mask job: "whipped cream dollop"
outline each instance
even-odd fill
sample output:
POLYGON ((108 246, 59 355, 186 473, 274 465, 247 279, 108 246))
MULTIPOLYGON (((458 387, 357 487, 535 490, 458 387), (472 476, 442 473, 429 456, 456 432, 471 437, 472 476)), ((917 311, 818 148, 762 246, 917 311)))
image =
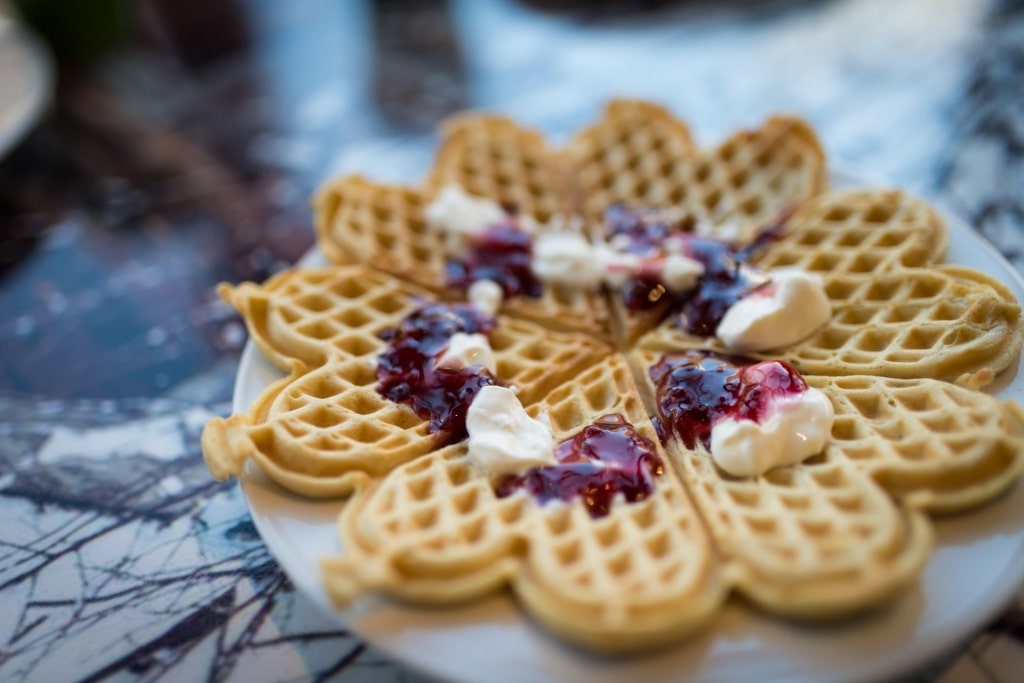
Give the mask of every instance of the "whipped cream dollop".
POLYGON ((468 289, 467 296, 469 303, 482 313, 492 317, 497 315, 503 301, 503 291, 500 285, 492 280, 485 279, 473 282, 468 289))
POLYGON ((748 295, 729 307, 717 328, 716 335, 721 342, 730 348, 741 351, 761 351, 791 345, 804 339, 830 320, 832 313, 831 306, 820 277, 796 268, 779 268, 770 271, 770 283, 748 295))
POLYGON ((592 244, 579 233, 547 231, 539 233, 534 240, 532 268, 534 275, 545 282, 593 290, 603 283, 620 288, 631 278, 642 274, 659 277, 670 291, 686 291, 694 286, 705 270, 700 263, 678 252, 671 252, 663 257, 646 259, 625 250, 626 241, 613 239, 610 243, 592 244))
POLYGON ((481 388, 467 411, 468 455, 479 468, 492 475, 520 474, 531 468, 557 464, 554 454, 556 445, 550 425, 545 416, 538 420, 529 417, 513 390, 495 385, 481 388))
POLYGON ((425 215, 428 226, 432 229, 443 233, 447 252, 456 255, 463 254, 473 238, 503 221, 507 215, 500 205, 489 199, 469 194, 458 184, 450 184, 443 187, 440 193, 425 209, 425 215))
POLYGON ((757 477, 776 467, 794 464, 822 451, 828 443, 834 420, 834 410, 828 398, 820 390, 809 388, 804 392, 794 395, 779 397, 773 401, 771 412, 759 423, 749 419, 722 418, 712 426, 710 448, 713 459, 722 470, 736 477, 757 477))
POLYGON ((436 358, 435 367, 456 370, 461 370, 471 366, 486 367, 492 374, 496 374, 496 359, 492 348, 487 337, 483 334, 478 333, 468 334, 461 332, 456 332, 450 337, 447 348, 436 358))
POLYGON ((697 221, 694 227, 694 233, 700 236, 712 238, 728 242, 734 242, 743 238, 744 234, 744 230, 741 224, 735 219, 728 219, 716 223, 708 219, 702 219, 697 221))
POLYGON ((657 275, 668 290, 674 292, 684 292, 695 287, 704 271, 702 264, 680 253, 670 253, 658 264, 659 271, 657 275))

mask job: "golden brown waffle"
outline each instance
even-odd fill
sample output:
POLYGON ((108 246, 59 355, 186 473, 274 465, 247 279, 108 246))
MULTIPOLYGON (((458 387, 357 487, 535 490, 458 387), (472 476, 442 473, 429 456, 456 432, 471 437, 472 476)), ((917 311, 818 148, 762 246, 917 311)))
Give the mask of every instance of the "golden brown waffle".
POLYGON ((1024 466, 1024 413, 1016 403, 1000 401, 980 392, 929 379, 905 380, 857 376, 840 378, 808 377, 808 383, 829 395, 836 412, 830 448, 871 476, 894 497, 908 501, 912 506, 934 512, 960 511, 991 500, 1014 482, 1024 466))
POLYGON ((870 275, 899 268, 928 266, 939 263, 944 259, 949 239, 945 221, 926 203, 900 190, 860 190, 856 191, 830 191, 817 196, 802 205, 786 223, 784 235, 772 244, 753 262, 761 269, 789 266, 824 275, 870 275))
MULTIPOLYGON (((977 388, 987 385, 1019 356, 1024 330, 1020 307, 1004 285, 978 272, 954 266, 902 269, 870 277, 859 275, 826 277, 826 290, 833 307, 832 319, 813 335, 791 347, 751 356, 762 358, 776 358, 790 361, 801 373, 836 376, 865 375, 900 378, 935 378, 977 388)), ((716 340, 693 337, 677 327, 674 320, 667 320, 640 340, 639 347, 654 350, 667 350, 705 347, 725 351, 716 340)))
POLYGON ((437 233, 428 228, 424 213, 428 199, 416 188, 373 183, 358 175, 351 175, 332 180, 319 189, 314 200, 317 243, 327 259, 334 264, 355 263, 367 265, 436 291, 444 289, 445 256, 442 240, 437 233))
MULTIPOLYGON (((724 475, 701 444, 691 451, 671 436, 665 446, 709 527, 725 562, 736 564, 736 587, 741 593, 772 613, 808 618, 828 618, 859 611, 892 598, 915 579, 930 551, 932 531, 925 517, 916 511, 897 506, 883 488, 852 459, 844 456, 840 441, 831 444, 824 453, 797 465, 773 469, 758 478, 735 478, 724 475)), ((661 354, 638 353, 630 360, 644 375, 644 392, 652 414, 657 414, 654 387, 646 373, 661 354)))
MULTIPOLYGON (((421 303, 418 292, 392 278, 355 266, 332 269, 295 270, 272 279, 263 289, 250 283, 228 292, 230 300, 238 306, 254 339, 274 363, 292 369, 291 377, 266 389, 246 414, 211 420, 203 433, 203 452, 208 466, 217 478, 240 475, 246 459, 254 459, 276 482, 300 494, 314 497, 345 496, 358 484, 437 447, 438 440, 411 408, 391 402, 376 391, 376 355, 387 345, 377 335, 396 326, 421 303)), ((586 335, 553 332, 529 322, 500 316, 491 336, 498 377, 515 386, 524 405, 539 400, 609 353, 607 345, 586 335)))
POLYGON ((436 440, 427 430, 427 423, 406 406, 393 402, 376 392, 375 364, 365 359, 335 357, 310 373, 299 361, 289 377, 273 384, 258 397, 246 415, 236 414, 225 420, 215 418, 207 423, 202 436, 203 458, 214 477, 221 480, 241 474, 247 460, 252 460, 272 479, 282 486, 303 496, 321 498, 346 496, 371 478, 381 476, 394 467, 433 450, 436 440))
POLYGON ((295 269, 284 271, 261 285, 249 282, 234 286, 223 283, 218 287, 219 295, 242 315, 254 343, 266 358, 283 370, 291 371, 295 359, 310 367, 322 366, 331 356, 371 358, 387 345, 378 337, 382 331, 394 328, 431 296, 427 290, 420 289, 363 266, 342 266, 337 268, 295 269))
MULTIPOLYGON (((759 129, 739 132, 712 150, 695 150, 687 127, 663 108, 643 101, 615 100, 607 105, 602 119, 576 136, 563 150, 573 183, 577 207, 596 240, 605 238, 604 211, 615 203, 645 209, 665 209, 669 215, 693 217, 727 240, 745 242, 787 210, 795 208, 824 188, 826 175, 825 155, 814 131, 804 121, 791 117, 774 117, 759 129)), ((620 345, 628 347, 665 317, 667 304, 645 311, 628 311, 615 291, 610 303, 620 345)))
MULTIPOLYGON (((421 192, 412 188, 374 184, 358 176, 347 176, 333 181, 320 190, 316 199, 316 218, 318 245, 332 263, 359 263, 376 268, 437 292, 447 299, 464 299, 466 294, 445 287, 445 254, 442 236, 427 227, 424 211, 429 201, 421 192)), ((515 297, 504 300, 502 312, 562 330, 575 330, 602 337, 609 336, 609 315, 604 300, 599 294, 558 286, 547 286, 539 298, 515 297)))
POLYGON ((519 127, 514 121, 505 117, 479 114, 463 114, 451 118, 442 125, 442 142, 426 184, 429 194, 434 197, 445 185, 456 184, 471 194, 488 198, 540 223, 563 219, 571 213, 569 188, 558 158, 549 148, 539 133, 519 127))
POLYGON ((785 209, 793 207, 825 188, 826 170, 824 152, 811 126, 796 117, 773 117, 759 129, 738 132, 712 150, 694 150, 687 127, 662 108, 648 103, 628 100, 615 100, 608 105, 602 119, 576 136, 564 149, 570 174, 574 181, 578 208, 590 226, 600 226, 605 209, 618 202, 639 208, 671 209, 717 226, 731 220, 740 233, 729 238, 743 240, 752 238, 758 229, 776 218, 785 209))
MULTIPOLYGON (((538 504, 522 491, 500 500, 487 477, 475 469, 463 446, 454 446, 398 468, 378 485, 358 493, 345 509, 339 523, 345 555, 322 562, 327 591, 340 606, 369 591, 382 591, 413 602, 446 604, 490 594, 508 584, 527 611, 553 631, 575 643, 606 651, 633 651, 665 644, 707 621, 718 609, 727 589, 705 529, 678 480, 669 470, 655 479, 656 489, 648 499, 636 503, 614 502, 608 517, 592 519, 581 502, 538 504)), ((653 443, 657 442, 623 358, 615 355, 554 392, 528 412, 547 412, 557 439, 568 438, 603 415, 620 413, 653 443)))
MULTIPOLYGON (((900 191, 823 192, 825 159, 812 129, 799 119, 778 116, 707 151, 694 149, 687 127, 655 104, 617 99, 599 122, 554 153, 538 134, 501 117, 469 115, 448 122, 434 168, 422 188, 384 186, 353 176, 329 183, 315 198, 319 246, 333 263, 354 265, 284 274, 260 286, 222 287, 222 296, 240 310, 261 352, 292 375, 266 389, 247 414, 210 422, 203 436, 204 456, 215 477, 237 475, 250 458, 282 485, 308 497, 342 496, 356 491, 339 521, 344 555, 324 561, 325 586, 339 605, 370 591, 416 602, 448 604, 510 588, 532 617, 570 641, 604 651, 632 651, 671 641, 709 621, 732 589, 773 614, 812 618, 834 617, 885 603, 916 579, 931 547, 931 528, 922 511, 959 511, 991 500, 1018 478, 1024 465, 1024 410, 976 391, 1017 359, 1024 335, 1019 306, 1009 289, 982 273, 940 264, 949 242, 944 223, 928 205, 900 191), (822 275, 833 307, 832 320, 806 341, 763 357, 788 359, 830 398, 837 413, 831 443, 822 454, 749 480, 723 476, 703 449, 687 450, 670 438, 665 471, 651 497, 637 504, 617 500, 607 518, 591 519, 581 502, 541 504, 522 491, 498 499, 486 474, 475 469, 462 443, 442 448, 413 411, 377 395, 374 357, 383 345, 379 331, 397 326, 418 300, 462 297, 446 288, 443 239, 425 226, 424 207, 448 183, 508 205, 539 222, 578 212, 596 237, 604 208, 615 202, 695 216, 720 237, 748 238, 786 209, 795 208, 780 237, 756 259, 758 267, 796 266, 822 275)), ((568 436, 607 413, 622 413, 650 439, 656 440, 647 415, 656 414, 647 368, 663 351, 716 346, 665 323, 645 335, 626 359, 608 355, 609 313, 601 297, 549 289, 541 300, 508 300, 491 339, 500 378, 516 384, 529 413, 549 412, 557 439, 568 436)), ((619 307, 616 340, 629 348, 661 312, 630 317, 619 307)))

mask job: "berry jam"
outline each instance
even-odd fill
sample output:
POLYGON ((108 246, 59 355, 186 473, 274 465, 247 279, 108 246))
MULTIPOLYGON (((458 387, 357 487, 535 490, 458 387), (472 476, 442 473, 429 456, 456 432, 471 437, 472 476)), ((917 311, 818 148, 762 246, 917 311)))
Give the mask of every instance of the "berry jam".
POLYGON ((750 295, 769 282, 768 275, 749 266, 738 258, 740 251, 734 246, 711 238, 693 237, 687 243, 685 251, 686 255, 702 264, 705 270, 695 289, 681 296, 680 325, 687 333, 707 337, 714 336, 728 308, 745 296, 750 295))
POLYGON ((420 309, 406 318, 397 329, 386 330, 379 336, 391 345, 379 355, 376 373, 379 393, 392 401, 409 405, 422 419, 429 421, 429 433, 441 433, 444 444, 457 442, 466 438, 466 413, 471 402, 482 387, 499 383, 486 369, 470 367, 460 370, 434 367, 435 357, 447 348, 450 339, 456 332, 488 334, 496 324, 495 318, 483 315, 474 306, 433 304, 420 309))
POLYGON ((554 454, 559 464, 532 468, 521 475, 506 475, 499 480, 495 488, 498 497, 506 497, 521 488, 526 490, 542 504, 555 499, 566 501, 581 497, 591 517, 596 518, 607 516, 615 495, 622 493, 627 502, 636 502, 646 499, 654 490, 653 478, 663 473, 663 464, 651 442, 642 436, 620 415, 605 415, 570 438, 560 443, 554 454))
POLYGON ((491 227, 474 239, 465 257, 461 260, 449 259, 446 265, 447 286, 466 290, 476 281, 488 279, 500 284, 505 298, 520 295, 536 298, 542 294, 542 284, 534 275, 531 268, 532 256, 532 236, 520 229, 511 220, 491 227))
POLYGON ((699 442, 709 449, 712 426, 721 418, 747 419, 759 423, 769 411, 772 401, 781 396, 801 394, 807 390, 807 384, 795 368, 783 361, 759 362, 741 357, 713 354, 707 351, 694 351, 683 354, 666 354, 650 369, 649 374, 655 385, 661 416, 666 426, 691 450, 699 442))
POLYGON ((672 236, 692 233, 696 222, 691 215, 677 221, 667 220, 663 212, 655 210, 635 210, 616 204, 607 209, 604 216, 605 231, 608 240, 625 243, 627 252, 644 258, 656 257, 662 255, 665 241, 672 236))
MULTIPOLYGON (((692 232, 695 222, 691 217, 675 222, 666 220, 662 212, 650 210, 633 210, 620 205, 613 205, 606 210, 604 218, 606 235, 609 241, 622 246, 626 252, 646 259, 657 259, 665 256, 664 243, 670 239, 679 239, 680 235, 692 232)), ((629 311, 649 310, 659 304, 668 293, 658 274, 642 274, 629 280, 623 288, 623 299, 629 311)))
POLYGON ((786 221, 792 213, 791 208, 781 212, 775 221, 761 230, 750 244, 743 247, 712 238, 693 234, 696 223, 692 217, 670 222, 658 211, 636 211, 615 204, 605 212, 605 229, 611 241, 623 243, 626 251, 646 259, 657 259, 666 257, 666 243, 675 239, 684 255, 701 263, 706 271, 692 291, 671 294, 656 275, 644 274, 631 280, 623 289, 624 303, 630 311, 650 310, 667 296, 671 296, 676 309, 680 311, 680 324, 687 333, 713 337, 727 309, 741 298, 755 292, 768 281, 767 276, 746 264, 782 235, 786 221))

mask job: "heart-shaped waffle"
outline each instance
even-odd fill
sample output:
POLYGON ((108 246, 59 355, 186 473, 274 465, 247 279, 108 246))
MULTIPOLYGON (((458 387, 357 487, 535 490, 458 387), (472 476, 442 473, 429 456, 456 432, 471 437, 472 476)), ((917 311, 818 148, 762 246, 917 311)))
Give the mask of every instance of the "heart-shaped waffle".
MULTIPOLYGON (((900 269, 871 276, 834 274, 826 276, 825 289, 833 307, 830 321, 803 341, 778 351, 750 354, 757 357, 785 359, 804 373, 835 376, 866 375, 902 378, 935 378, 977 388, 988 384, 1018 357, 1024 328, 1020 307, 1004 285, 974 270, 951 266, 929 268, 900 269)), ((719 342, 687 334, 671 318, 639 340, 640 348, 662 350, 708 347, 728 352, 719 342)))
POLYGON ((932 532, 925 512, 959 511, 987 502, 1013 484, 1024 467, 1024 411, 977 391, 1019 356, 1024 329, 1019 306, 1006 286, 974 270, 940 264, 949 242, 945 223, 928 204, 897 190, 824 191, 825 158, 813 130, 800 119, 778 116, 707 151, 695 148, 686 125, 651 103, 617 99, 600 119, 559 151, 503 116, 464 115, 447 124, 434 168, 420 188, 384 186, 353 176, 329 183, 316 197, 318 243, 335 268, 293 271, 259 286, 222 287, 221 294, 241 312, 260 351, 292 375, 266 389, 247 414, 210 422, 203 436, 204 455, 215 476, 237 475, 250 458, 281 484, 307 496, 341 496, 356 491, 339 520, 343 554, 323 561, 325 586, 339 605, 375 590, 417 603, 450 604, 510 588, 528 613, 569 641, 604 651, 632 651, 671 641, 709 621, 733 590, 772 614, 829 619, 890 601, 916 579, 929 554, 932 532), (806 375, 806 384, 824 394, 835 413, 829 444, 818 455, 744 479, 725 474, 704 446, 665 430, 659 443, 650 415, 664 423, 651 369, 665 355, 697 349, 726 350, 714 339, 682 333, 667 301, 646 311, 630 311, 618 290, 595 292, 547 286, 540 298, 507 298, 491 336, 498 379, 515 384, 530 416, 549 415, 556 439, 573 440, 615 415, 627 421, 662 465, 648 492, 611 495, 615 488, 583 488, 567 501, 545 501, 562 481, 535 468, 512 479, 485 472, 463 442, 446 445, 415 412, 382 396, 376 369, 389 333, 428 302, 461 299, 464 294, 447 286, 444 238, 427 226, 427 206, 451 185, 503 205, 524 221, 549 222, 599 243, 607 238, 606 211, 615 204, 673 216, 682 232, 758 245, 743 256, 757 268, 795 267, 821 276, 832 311, 830 321, 798 343, 753 357, 789 361, 806 375), (610 340, 628 355, 610 354, 610 340))
MULTIPOLYGON (((358 263, 370 266, 430 289, 449 299, 464 298, 464 293, 447 287, 445 249, 442 235, 427 226, 425 210, 432 196, 428 191, 408 187, 374 184, 358 176, 347 176, 328 183, 315 197, 317 238, 325 255, 333 264, 358 263)), ((538 297, 517 297, 505 300, 503 312, 561 330, 577 330, 597 336, 608 336, 609 315, 605 303, 599 294, 558 286, 546 286, 538 297)), ((460 154, 470 159, 479 156, 475 148, 449 143, 445 155, 452 173, 464 166, 454 163, 460 154)), ((510 196, 490 183, 472 187, 493 191, 497 198, 520 195, 519 189, 509 190, 510 196)), ((469 144, 476 138, 468 133, 473 127, 467 124, 455 130, 462 133, 455 139, 469 144)), ((553 205, 553 200, 544 195, 524 205, 548 207, 553 205)), ((524 181, 523 187, 533 187, 532 181, 524 181)), ((535 209, 545 216, 547 209, 535 209)), ((477 168, 467 161, 468 168, 477 168)))
MULTIPOLYGON (((723 473, 700 441, 688 448, 679 438, 669 438, 665 445, 726 561, 740 566, 735 587, 743 594, 773 612, 811 618, 848 611, 853 607, 884 599, 914 579, 929 551, 931 533, 926 520, 917 510, 959 511, 989 500, 1017 480, 1024 465, 1024 414, 1018 406, 973 390, 934 380, 904 380, 862 376, 837 378, 807 376, 807 383, 827 395, 836 413, 831 442, 822 453, 795 465, 775 468, 756 478, 736 478, 723 473)), ((638 350, 631 358, 651 413, 666 420, 651 371, 663 354, 638 350)))
POLYGON ((739 132, 712 150, 694 149, 688 128, 660 106, 633 100, 614 100, 607 105, 602 119, 576 136, 564 150, 579 212, 599 233, 606 208, 619 203, 641 208, 669 208, 717 226, 733 220, 735 233, 729 239, 747 240, 782 211, 808 199, 824 188, 826 175, 825 156, 813 128, 796 117, 773 117, 758 129, 739 132))
MULTIPOLYGON (((439 451, 397 469, 377 485, 355 495, 339 521, 345 555, 324 561, 325 586, 339 605, 368 590, 380 590, 420 603, 450 603, 493 593, 508 584, 529 612, 552 630, 581 645, 608 651, 627 651, 658 646, 692 630, 712 616, 724 597, 725 583, 704 527, 675 474, 667 468, 655 478, 653 494, 637 503, 615 502, 607 516, 593 519, 580 500, 539 506, 524 490, 500 499, 487 475, 475 468, 463 444, 439 451)), ((623 357, 613 355, 550 395, 531 410, 549 415, 556 438, 568 438, 604 415, 615 414, 625 417, 660 455, 657 440, 623 357)))
POLYGON ((556 156, 538 132, 522 128, 512 120, 499 115, 456 115, 442 125, 443 138, 433 167, 426 181, 427 192, 432 198, 446 186, 454 184, 475 195, 488 198, 502 205, 508 206, 539 223, 547 223, 567 217, 572 211, 569 185, 556 156))
MULTIPOLYGON (((380 334, 397 327, 405 317, 425 304, 425 292, 359 265, 334 268, 289 271, 272 279, 262 287, 251 283, 221 289, 222 295, 243 314, 253 339, 270 360, 291 370, 291 376, 266 388, 247 414, 209 421, 203 434, 203 454, 210 469, 218 479, 239 475, 247 459, 255 460, 276 482, 300 494, 316 497, 344 496, 366 479, 383 475, 397 465, 436 449, 440 440, 410 408, 393 402, 377 392, 376 357, 387 345, 380 334)), ((489 340, 496 358, 496 376, 516 387, 525 405, 537 401, 610 352, 602 341, 581 334, 553 332, 526 321, 500 316, 489 340)))
POLYGON ((793 267, 827 276, 834 274, 871 276, 881 271, 928 266, 940 263, 945 256, 949 241, 948 230, 942 218, 926 203, 900 190, 852 190, 824 192, 800 205, 791 218, 785 222, 784 231, 754 262, 759 268, 793 267))
MULTIPOLYGON (((607 105, 601 119, 571 140, 562 153, 575 190, 576 206, 596 242, 608 238, 605 214, 610 207, 621 205, 645 210, 662 209, 668 214, 697 222, 707 233, 743 243, 752 239, 761 228, 824 189, 826 173, 824 153, 811 127, 795 117, 772 117, 761 128, 739 132, 712 149, 702 150, 693 146, 688 128, 660 106, 633 100, 614 100, 607 105)), ((621 297, 611 296, 611 306, 621 346, 629 346, 666 316, 670 305, 668 297, 646 310, 630 310, 621 297)))

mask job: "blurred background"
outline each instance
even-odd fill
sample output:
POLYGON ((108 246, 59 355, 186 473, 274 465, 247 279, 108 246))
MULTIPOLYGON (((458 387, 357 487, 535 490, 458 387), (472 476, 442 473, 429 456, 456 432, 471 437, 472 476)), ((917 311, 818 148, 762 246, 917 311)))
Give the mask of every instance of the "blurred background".
MULTIPOLYGON (((223 358, 234 359, 244 338, 238 325, 214 299, 210 286, 221 279, 261 278, 293 261, 312 244, 308 196, 330 175, 356 171, 381 180, 416 181, 430 164, 437 121, 458 108, 473 107, 503 112, 560 140, 595 118, 603 101, 616 94, 652 98, 679 113, 705 144, 778 111, 799 113, 818 127, 832 158, 881 180, 961 202, 960 183, 985 185, 986 205, 965 204, 962 211, 985 230, 1000 230, 1020 214, 1003 215, 1001 191, 1020 187, 1014 156, 1020 152, 1024 18, 1018 3, 975 0, 713 0, 681 2, 362 0, 139 0, 18 0, 13 7, 53 50, 51 95, 34 132, 10 148, 0 167, 0 341, 5 352, 0 387, 78 397, 146 395, 165 390, 223 358)), ((7 82, 16 67, 0 61, 0 76, 7 82)))
MULTIPOLYGON (((263 278, 297 260, 313 244, 309 196, 328 176, 357 171, 378 180, 416 182, 431 164, 437 122, 459 108, 500 111, 561 141, 594 118, 612 95, 651 98, 673 109, 705 144, 779 111, 799 114, 816 125, 833 161, 879 182, 901 186, 944 204, 980 230, 1020 269, 1024 261, 1024 2, 1005 0, 450 0, 0 0, 0 515, 10 523, 0 534, 0 612, 17 617, 0 629, 0 680, 103 680, 109 677, 238 680, 412 680, 413 675, 308 612, 255 535, 236 485, 211 482, 199 457, 198 436, 205 418, 230 412, 230 393, 245 332, 236 316, 212 293, 216 282, 263 278), (54 653, 85 662, 71 673, 54 653)), ((1019 617, 1010 613, 965 654, 958 650, 922 678, 1009 682, 1024 658, 1019 617)))

